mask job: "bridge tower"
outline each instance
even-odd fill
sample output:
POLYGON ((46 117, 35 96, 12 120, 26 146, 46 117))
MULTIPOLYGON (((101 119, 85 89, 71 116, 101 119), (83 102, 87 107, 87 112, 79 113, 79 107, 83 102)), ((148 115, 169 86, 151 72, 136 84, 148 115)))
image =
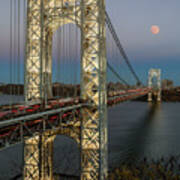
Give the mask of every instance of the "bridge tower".
MULTIPOLYGON (((79 144, 81 155, 81 180, 88 180, 107 179, 107 106, 106 83, 106 61, 105 28, 105 4, 104 0, 27 0, 27 31, 25 73, 25 98, 26 102, 33 101, 39 101, 44 100, 52 96, 51 86, 52 68, 52 35, 57 29, 65 24, 72 23, 76 24, 80 28, 81 34, 81 98, 89 102, 90 106, 82 109, 82 121, 79 122, 80 130, 79 139, 75 138, 79 144)), ((24 180, 40 180, 53 179, 52 157, 53 153, 52 152, 53 142, 56 134, 52 132, 37 132, 36 136, 25 138, 24 149, 24 180)))
POLYGON ((152 95, 155 94, 157 98, 157 101, 160 102, 161 100, 161 77, 160 79, 161 75, 161 70, 159 69, 151 69, 149 70, 148 81, 148 87, 152 89, 151 90, 148 94, 148 101, 152 101, 152 95), (157 86, 154 90, 153 85, 153 79, 154 77, 157 78, 157 86))

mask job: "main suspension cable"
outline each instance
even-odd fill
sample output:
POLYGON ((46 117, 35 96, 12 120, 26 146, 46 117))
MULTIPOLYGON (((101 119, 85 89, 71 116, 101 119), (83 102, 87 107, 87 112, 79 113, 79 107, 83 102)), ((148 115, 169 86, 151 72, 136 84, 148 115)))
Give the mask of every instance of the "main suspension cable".
POLYGON ((114 75, 122 82, 126 85, 129 86, 129 85, 125 80, 120 77, 120 76, 109 63, 110 62, 107 62, 107 66, 111 71, 111 73, 112 71, 114 75))
POLYGON ((130 63, 130 62, 121 44, 116 32, 114 27, 111 22, 111 20, 107 12, 105 12, 106 18, 106 23, 108 27, 108 29, 109 29, 116 44, 121 54, 124 59, 130 70, 134 76, 136 80, 138 85, 141 85, 142 83, 135 72, 131 64, 130 63))

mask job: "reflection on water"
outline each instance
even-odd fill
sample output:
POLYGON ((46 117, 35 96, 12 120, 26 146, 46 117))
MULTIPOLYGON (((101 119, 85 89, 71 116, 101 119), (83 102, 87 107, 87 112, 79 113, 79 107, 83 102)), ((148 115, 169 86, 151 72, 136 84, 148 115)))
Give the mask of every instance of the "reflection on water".
POLYGON ((135 130, 135 131, 132 132, 132 136, 129 136, 127 140, 128 147, 129 151, 128 150, 127 158, 130 160, 134 160, 135 158, 139 158, 144 152, 145 147, 146 143, 145 144, 146 138, 150 134, 153 123, 154 118, 157 116, 159 108, 159 104, 149 104, 149 109, 144 113, 143 117, 140 118, 140 121, 135 130))
POLYGON ((155 104, 152 104, 147 111, 147 112, 144 113, 143 117, 140 118, 140 122, 138 124, 135 128, 135 129, 130 136, 127 137, 127 144, 126 142, 127 149, 125 158, 128 160, 134 160, 134 159, 139 157, 142 155, 145 148, 145 141, 146 141, 145 137, 148 137, 148 135, 150 132, 154 117, 155 117, 158 110, 157 106, 159 105, 155 104))
POLYGON ((109 160, 111 167, 116 166, 119 162, 124 161, 132 161, 140 159, 145 156, 149 158, 159 158, 162 156, 175 155, 179 153, 180 147, 178 140, 180 136, 180 122, 179 120, 180 114, 177 113, 180 105, 179 103, 169 103, 155 104, 151 104, 140 102, 128 102, 115 107, 109 110, 109 153, 110 151, 109 160))

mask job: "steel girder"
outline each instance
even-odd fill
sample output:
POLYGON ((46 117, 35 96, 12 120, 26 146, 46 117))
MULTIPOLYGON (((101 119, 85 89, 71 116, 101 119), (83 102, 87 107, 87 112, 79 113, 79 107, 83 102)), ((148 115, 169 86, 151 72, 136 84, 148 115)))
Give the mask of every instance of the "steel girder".
POLYGON ((50 132, 42 133, 44 134, 39 133, 30 138, 25 139, 24 144, 24 179, 29 180, 35 180, 35 179, 39 180, 50 179, 48 180, 53 179, 53 168, 52 164, 53 160, 52 158, 53 152, 53 143, 55 136, 56 135, 51 135, 51 130, 50 132))
POLYGON ((50 130, 40 133, 35 133, 35 135, 30 138, 28 137, 24 139, 24 179, 27 180, 52 180, 54 179, 53 172, 53 146, 56 135, 61 134, 59 135, 64 135, 70 137, 75 140, 78 145, 80 151, 80 119, 79 119, 75 121, 77 122, 76 123, 68 124, 61 124, 60 128, 55 130, 50 130))
POLYGON ((106 62, 105 29, 105 7, 104 0, 28 0, 27 31, 26 58, 25 85, 25 93, 26 101, 31 100, 44 99, 51 96, 51 85, 50 81, 52 72, 51 63, 52 65, 52 57, 51 53, 52 45, 52 34, 58 27, 68 23, 74 23, 80 27, 81 33, 81 97, 85 100, 92 104, 92 108, 83 108, 82 113, 83 119, 81 125, 81 179, 93 180, 94 179, 107 179, 107 106, 106 83, 106 62))
POLYGON ((81 144, 81 154, 82 152, 81 164, 82 170, 81 179, 86 179, 91 180, 100 179, 102 180, 107 179, 107 114, 106 84, 106 62, 105 29, 105 5, 103 0, 83 0, 81 5, 82 11, 82 18, 81 22, 82 30, 82 63, 81 96, 88 101, 93 104, 93 108, 86 108, 82 109, 82 115, 83 119, 82 123, 81 144))
POLYGON ((44 132, 50 130, 56 130, 61 129, 62 132, 66 132, 67 135, 72 135, 66 130, 64 129, 69 128, 74 126, 76 127, 79 123, 81 115, 79 112, 82 107, 86 106, 85 104, 83 105, 79 104, 81 105, 78 105, 67 107, 56 109, 51 110, 44 112, 40 112, 35 114, 29 115, 24 116, 13 119, 7 120, 0 122, 0 150, 7 148, 16 144, 21 143, 24 141, 24 137, 32 137, 34 133, 39 132, 44 132), (66 114, 67 116, 63 118, 66 114))
POLYGON ((42 13, 43 11, 43 1, 39 0, 28 0, 27 3, 27 32, 26 49, 26 53, 25 80, 25 95, 26 101, 29 99, 35 99, 41 98, 42 90, 42 63, 43 43, 43 20, 44 18, 42 13))
POLYGON ((64 135, 70 137, 74 139, 78 145, 80 151, 80 138, 81 133, 80 128, 81 122, 81 118, 77 112, 76 109, 71 115, 71 116, 67 118, 67 122, 62 122, 62 116, 60 116, 56 119, 56 123, 48 124, 49 130, 45 130, 41 132, 37 133, 35 133, 35 135, 30 138, 29 137, 25 138, 24 143, 24 179, 27 180, 52 180, 53 178, 53 145, 56 135, 61 134, 59 135, 64 135))

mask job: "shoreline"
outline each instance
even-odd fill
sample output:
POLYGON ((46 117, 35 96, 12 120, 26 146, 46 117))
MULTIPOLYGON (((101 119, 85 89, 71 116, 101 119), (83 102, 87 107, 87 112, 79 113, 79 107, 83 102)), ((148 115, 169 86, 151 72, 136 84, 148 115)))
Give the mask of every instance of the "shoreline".
POLYGON ((175 180, 179 180, 180 178, 180 156, 171 155, 167 158, 161 157, 160 159, 155 161, 154 159, 148 160, 146 157, 139 161, 135 163, 131 160, 133 162, 125 162, 120 164, 119 167, 114 168, 113 170, 109 171, 109 179, 112 180, 117 180, 117 176, 119 180, 139 179, 146 180, 148 176, 148 179, 165 179, 170 180, 168 179, 175 180))
MULTIPOLYGON (((53 96, 61 96, 59 97, 66 96, 72 96, 76 95, 79 96, 80 94, 80 85, 76 84, 76 85, 71 84, 53 83, 52 90, 53 96)), ((7 95, 20 96, 24 95, 24 85, 22 84, 8 84, 6 85, 1 85, 0 88, 0 96, 7 95)), ((174 87, 170 89, 162 89, 162 102, 180 102, 180 87, 174 87)), ((148 98, 147 95, 140 97, 131 101, 142 101, 147 102, 147 100, 148 98)), ((108 85, 108 89, 111 90, 115 87, 121 86, 119 84, 115 84, 109 83, 108 85)))

